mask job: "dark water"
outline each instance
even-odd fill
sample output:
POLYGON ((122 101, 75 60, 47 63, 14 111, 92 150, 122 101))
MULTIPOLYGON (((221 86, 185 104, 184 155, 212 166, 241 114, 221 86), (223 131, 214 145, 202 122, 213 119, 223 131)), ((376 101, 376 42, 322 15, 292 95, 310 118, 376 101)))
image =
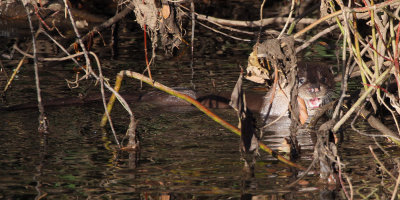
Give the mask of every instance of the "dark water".
MULTIPOLYGON (((297 179, 297 172, 263 152, 258 157, 254 177, 249 177, 242 171, 243 163, 240 158, 238 137, 193 108, 180 109, 176 108, 160 108, 150 105, 133 105, 132 108, 138 121, 137 131, 141 139, 141 147, 140 155, 117 151, 114 139, 109 128, 103 130, 98 126, 104 109, 100 103, 93 104, 46 108, 46 112, 50 123, 50 134, 44 137, 38 133, 38 110, 0 111, 0 199, 32 199, 36 198, 53 199, 326 199, 330 190, 318 182, 318 172, 312 172, 304 178, 305 182, 290 189, 285 187, 297 179)), ((232 90, 240 70, 239 65, 245 66, 252 44, 248 43, 240 43, 227 39, 219 40, 220 36, 211 37, 199 34, 196 38, 199 51, 195 52, 194 75, 190 67, 190 54, 187 45, 179 50, 176 56, 165 56, 162 51, 157 52, 153 73, 154 79, 172 87, 185 87, 207 92, 226 91, 232 90)), ((350 130, 346 130, 344 140, 339 149, 346 166, 344 170, 351 179, 356 197, 361 198, 370 195, 374 198, 384 195, 382 178, 367 146, 375 144, 372 139, 358 134, 350 130)), ((131 69, 138 72, 143 72, 145 64, 144 60, 142 32, 129 32, 123 32, 118 61, 111 60, 109 53, 103 46, 94 49, 101 54, 105 74, 113 80, 114 75, 121 69, 131 69)), ((40 69, 41 85, 44 99, 72 96, 87 90, 93 92, 98 90, 93 81, 82 81, 80 89, 68 89, 64 79, 74 80, 74 72, 72 63, 43 64, 40 69)), ((7 103, 12 105, 27 102, 35 102, 35 94, 32 64, 27 62, 21 70, 7 95, 7 103)), ((128 125, 128 114, 118 105, 112 114, 119 140, 123 138, 128 125)), ((230 110, 217 110, 216 113, 232 124, 237 125, 236 114, 230 110)), ((312 161, 312 147, 308 146, 298 163, 307 167, 312 161)), ((140 86, 139 81, 126 79, 122 91, 138 90, 140 86)), ((8 73, 12 71, 20 57, 16 56, 11 60, 2 60, 8 73)), ((397 149, 382 139, 378 139, 391 154, 396 156, 397 149)), ((26 38, 30 36, 13 33, 1 39, 9 42, 16 37, 26 38)), ((276 141, 267 139, 266 143, 278 150, 279 145, 276 141)), ((339 190, 335 199, 344 199, 343 190, 339 190)), ((272 130, 282 138, 282 127, 272 130)), ((366 131, 369 127, 361 122, 357 125, 366 131)), ((246 82, 245 88, 252 88, 256 86, 246 82)), ((385 161, 385 157, 376 149, 377 154, 385 161)), ((152 90, 148 86, 144 86, 144 90, 152 90)))

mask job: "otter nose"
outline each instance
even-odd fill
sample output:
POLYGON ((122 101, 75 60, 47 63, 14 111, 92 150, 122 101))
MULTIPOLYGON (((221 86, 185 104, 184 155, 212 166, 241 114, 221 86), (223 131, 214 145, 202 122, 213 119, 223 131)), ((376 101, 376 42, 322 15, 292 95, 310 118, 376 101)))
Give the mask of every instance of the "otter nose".
POLYGON ((309 89, 308 89, 310 93, 318 93, 320 90, 320 84, 316 83, 314 83, 310 84, 310 85, 309 89))
POLYGON ((317 87, 310 87, 309 89, 308 87, 308 92, 312 93, 316 93, 320 91, 319 87, 315 88, 317 87))

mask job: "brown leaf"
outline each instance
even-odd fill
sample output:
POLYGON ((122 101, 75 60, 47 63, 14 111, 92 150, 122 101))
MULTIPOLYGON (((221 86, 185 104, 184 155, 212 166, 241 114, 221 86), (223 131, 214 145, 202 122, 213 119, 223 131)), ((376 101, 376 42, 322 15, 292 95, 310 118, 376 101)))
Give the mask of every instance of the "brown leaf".
POLYGON ((165 3, 162 7, 162 15, 164 19, 167 19, 170 15, 170 8, 168 4, 165 5, 165 3))
POLYGON ((251 81, 262 84, 266 82, 265 81, 266 79, 270 79, 268 70, 262 66, 258 60, 257 53, 258 52, 253 51, 249 56, 248 61, 248 65, 246 69, 247 73, 246 77, 245 78, 251 81))
POLYGON ((304 99, 300 98, 302 97, 297 97, 297 99, 299 107, 299 117, 301 124, 303 124, 307 121, 308 117, 307 107, 306 107, 304 99))

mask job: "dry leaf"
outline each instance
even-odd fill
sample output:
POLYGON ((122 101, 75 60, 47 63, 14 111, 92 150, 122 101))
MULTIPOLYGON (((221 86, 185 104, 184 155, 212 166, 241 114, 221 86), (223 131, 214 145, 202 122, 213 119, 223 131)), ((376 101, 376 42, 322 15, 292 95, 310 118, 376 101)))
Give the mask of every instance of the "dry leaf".
POLYGON ((297 97, 297 99, 299 107, 299 117, 301 124, 305 124, 305 122, 306 122, 308 118, 308 114, 306 105, 304 99, 300 98, 302 97, 297 97))
POLYGON ((264 84, 265 83, 265 79, 257 76, 252 76, 246 75, 245 78, 250 81, 261 84, 264 84))
POLYGON ((170 15, 170 8, 168 4, 164 5, 162 7, 162 15, 164 19, 167 19, 170 15))
POLYGON ((247 74, 245 78, 251 81, 258 83, 265 83, 265 79, 270 79, 268 70, 263 67, 259 62, 258 59, 257 54, 258 53, 253 51, 249 56, 248 61, 248 65, 246 69, 247 73, 247 74))

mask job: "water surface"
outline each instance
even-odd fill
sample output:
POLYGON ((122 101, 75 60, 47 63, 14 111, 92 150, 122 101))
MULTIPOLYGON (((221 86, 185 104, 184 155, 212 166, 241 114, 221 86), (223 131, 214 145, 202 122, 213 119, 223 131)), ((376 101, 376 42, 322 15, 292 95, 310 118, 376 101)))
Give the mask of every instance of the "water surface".
MULTIPOLYGON (((45 108, 50 124, 50 135, 44 136, 38 133, 38 110, 34 109, 0 112, 0 155, 0 199, 32 199, 36 198, 55 199, 308 199, 324 199, 330 191, 318 182, 318 172, 313 171, 305 178, 305 182, 290 189, 285 187, 297 179, 297 172, 261 151, 257 160, 254 177, 250 177, 242 171, 243 167, 239 151, 239 138, 192 107, 183 109, 173 108, 161 108, 145 104, 131 105, 138 123, 137 132, 140 137, 141 149, 140 154, 119 151, 109 128, 101 129, 99 123, 103 110, 101 103, 45 108)), ((252 44, 237 42, 229 39, 199 34, 195 37, 197 45, 193 68, 190 67, 190 53, 187 46, 182 47, 175 56, 166 55, 161 51, 157 51, 157 56, 152 69, 154 79, 171 87, 186 87, 209 93, 232 90, 240 71, 239 65, 246 66, 248 54, 252 51, 252 44)), ((373 159, 368 150, 368 145, 373 145, 374 141, 368 137, 362 136, 350 130, 346 130, 344 140, 339 149, 343 160, 346 164, 345 172, 351 177, 356 197, 383 193, 374 189, 382 187, 381 178, 373 159)), ((98 46, 94 48, 101 56, 105 74, 112 80, 119 70, 128 69, 142 73, 145 67, 142 33, 129 30, 121 35, 120 55, 118 60, 111 60, 109 52, 103 47, 98 46)), ((43 64, 40 68, 41 85, 44 99, 51 99, 70 96, 76 97, 80 93, 99 92, 99 87, 91 80, 82 81, 79 89, 68 89, 64 79, 73 80, 75 72, 70 62, 43 64)), ((3 102, 3 106, 31 102, 35 102, 36 95, 35 91, 32 64, 27 62, 21 70, 7 95, 7 102, 3 102)), ((123 138, 128 125, 128 114, 118 105, 112 114, 119 140, 123 138)), ((29 38, 26 28, 23 27, 1 38, 11 43, 17 38, 24 39, 29 38)), ((137 80, 124 79, 122 92, 138 91, 141 86, 137 80)), ((237 125, 236 113, 231 110, 216 110, 215 112, 232 124, 237 125)), ((312 145, 309 145, 298 163, 307 167, 312 161, 312 145)), ((16 55, 12 60, 2 60, 8 72, 12 71, 21 56, 16 55)), ((285 126, 270 129, 274 138, 282 139, 285 126)), ((397 149, 382 139, 378 139, 392 154, 396 155, 397 149)), ((278 150, 280 145, 276 140, 266 139, 267 144, 278 150)), ((374 133, 369 127, 362 123, 357 124, 362 129, 374 133)), ((246 81, 245 88, 250 89, 257 86, 246 81)), ((336 199, 344 199, 343 191, 337 193, 336 199)), ((154 90, 147 86, 143 86, 142 91, 154 90)), ((6 81, 2 76, 1 81, 2 87, 6 81)))

